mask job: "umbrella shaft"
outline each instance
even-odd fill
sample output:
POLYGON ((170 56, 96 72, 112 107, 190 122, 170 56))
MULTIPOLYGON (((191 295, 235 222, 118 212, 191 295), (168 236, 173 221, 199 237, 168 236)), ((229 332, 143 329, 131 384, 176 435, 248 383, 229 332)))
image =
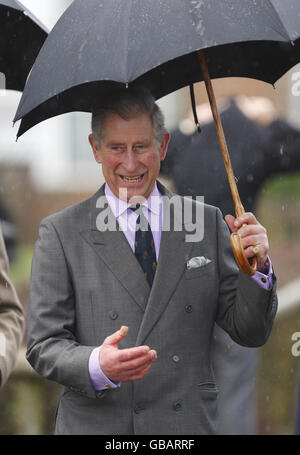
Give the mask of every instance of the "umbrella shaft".
POLYGON ((211 80, 207 66, 205 56, 203 51, 199 49, 198 55, 206 88, 212 112, 222 153, 223 158, 228 179, 234 202, 236 217, 240 216, 245 212, 241 202, 237 187, 235 178, 232 167, 227 145, 225 136, 217 106, 217 105, 212 85, 211 80))

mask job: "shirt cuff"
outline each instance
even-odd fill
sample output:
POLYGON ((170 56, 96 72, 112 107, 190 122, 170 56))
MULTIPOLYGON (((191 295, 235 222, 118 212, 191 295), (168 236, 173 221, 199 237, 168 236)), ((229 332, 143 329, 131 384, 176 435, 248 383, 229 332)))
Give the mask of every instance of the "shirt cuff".
POLYGON ((263 273, 259 271, 256 272, 252 277, 260 286, 261 287, 267 290, 268 290, 272 289, 273 285, 273 269, 271 261, 269 255, 267 259, 268 260, 269 268, 269 269, 265 271, 268 273, 263 273))
POLYGON ((103 372, 100 366, 99 357, 100 351, 102 346, 101 346, 94 349, 90 354, 88 366, 90 378, 93 386, 95 390, 103 390, 112 389, 120 387, 120 382, 118 383, 113 382, 108 379, 103 372))

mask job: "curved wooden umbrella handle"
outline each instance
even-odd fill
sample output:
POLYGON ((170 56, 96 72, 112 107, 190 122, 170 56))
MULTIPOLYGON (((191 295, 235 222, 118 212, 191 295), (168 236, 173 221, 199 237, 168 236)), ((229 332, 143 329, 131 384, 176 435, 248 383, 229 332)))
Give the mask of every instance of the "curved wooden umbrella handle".
POLYGON ((230 240, 233 252, 237 263, 240 269, 246 274, 251 276, 255 274, 257 269, 257 262, 256 257, 253 258, 251 264, 249 262, 247 257, 246 257, 244 249, 239 235, 235 233, 231 233, 230 240))
MULTIPOLYGON (((236 218, 240 216, 245 212, 240 199, 233 171, 225 137, 225 136, 217 106, 211 81, 206 62, 205 56, 203 51, 199 49, 198 55, 209 100, 215 124, 224 162, 227 175, 234 202, 236 218)), ((255 274, 257 267, 257 261, 255 257, 252 259, 250 264, 245 254, 239 235, 235 233, 232 233, 230 238, 231 244, 236 261, 241 270, 246 274, 251 276, 255 274)))

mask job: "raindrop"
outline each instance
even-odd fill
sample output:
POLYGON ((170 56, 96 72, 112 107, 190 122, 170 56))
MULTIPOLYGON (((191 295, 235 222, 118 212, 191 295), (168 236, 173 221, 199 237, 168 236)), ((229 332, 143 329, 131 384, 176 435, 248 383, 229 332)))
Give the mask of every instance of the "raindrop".
POLYGON ((202 12, 201 10, 204 5, 204 1, 202 0, 192 0, 191 3, 193 8, 190 10, 194 17, 194 26, 196 27, 196 31, 201 35, 203 36, 205 32, 204 20, 203 19, 202 12))
POLYGON ((127 82, 126 84, 126 88, 127 90, 129 86, 127 82))

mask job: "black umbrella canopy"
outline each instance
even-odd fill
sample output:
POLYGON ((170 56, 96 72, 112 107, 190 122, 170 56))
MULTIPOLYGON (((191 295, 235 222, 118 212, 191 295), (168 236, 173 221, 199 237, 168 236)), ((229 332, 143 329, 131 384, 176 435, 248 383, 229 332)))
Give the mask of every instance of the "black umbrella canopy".
POLYGON ((23 91, 26 80, 39 51, 48 35, 48 31, 44 25, 20 2, 16 0, 0 0, 0 72, 5 73, 6 83, 6 88, 14 90, 23 91))
POLYGON ((18 1, 16 0, 1 0, 0 4, 7 7, 22 11, 22 7, 18 1))
POLYGON ((189 84, 203 80, 196 50, 204 49, 212 78, 223 77, 250 77, 274 84, 283 74, 300 60, 300 0, 194 0, 79 0, 75 0, 63 15, 49 35, 38 57, 28 80, 14 120, 23 119, 18 132, 19 136, 36 124, 46 119, 66 112, 79 111, 90 112, 96 98, 100 105, 102 94, 116 85, 141 83, 149 88, 157 99, 189 84))

